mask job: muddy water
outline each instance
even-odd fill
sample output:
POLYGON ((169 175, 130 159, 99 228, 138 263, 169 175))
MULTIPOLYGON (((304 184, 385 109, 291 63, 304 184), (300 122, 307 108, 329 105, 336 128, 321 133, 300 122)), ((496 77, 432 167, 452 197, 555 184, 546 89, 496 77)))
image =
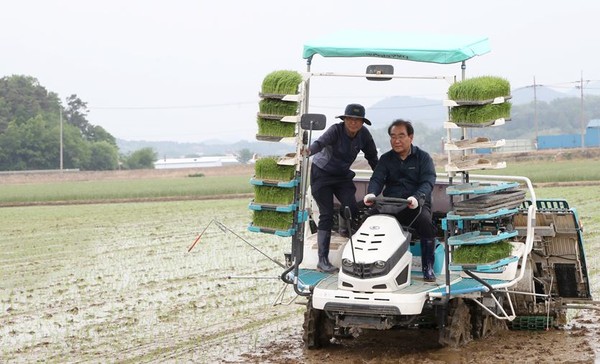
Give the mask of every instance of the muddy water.
POLYGON ((363 332, 359 337, 335 342, 328 349, 304 350, 300 342, 301 331, 297 330, 258 349, 244 354, 240 357, 227 360, 228 362, 285 363, 325 363, 329 362, 348 363, 504 363, 594 363, 599 346, 600 330, 600 316, 594 311, 580 311, 581 316, 574 319, 570 328, 563 330, 535 331, 504 331, 486 339, 474 341, 461 348, 440 348, 437 344, 437 332, 433 330, 394 330, 382 332, 374 331, 363 332))

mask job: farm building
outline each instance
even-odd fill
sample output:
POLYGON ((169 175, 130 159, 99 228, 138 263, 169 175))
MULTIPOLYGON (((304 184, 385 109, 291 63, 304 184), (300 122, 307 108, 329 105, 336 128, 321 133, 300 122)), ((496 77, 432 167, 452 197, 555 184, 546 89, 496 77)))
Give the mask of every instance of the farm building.
MULTIPOLYGON (((572 148, 578 148, 582 147, 581 142, 581 134, 563 134, 559 135, 550 135, 538 136, 537 143, 538 141, 538 149, 549 149, 572 148)), ((591 119, 587 126, 584 137, 584 147, 596 147, 600 146, 600 119, 591 119)))
POLYGON ((166 158, 160 159, 154 162, 155 169, 166 169, 189 168, 200 168, 219 167, 234 164, 239 164, 239 162, 234 155, 226 155, 224 156, 196 157, 194 158, 166 158))

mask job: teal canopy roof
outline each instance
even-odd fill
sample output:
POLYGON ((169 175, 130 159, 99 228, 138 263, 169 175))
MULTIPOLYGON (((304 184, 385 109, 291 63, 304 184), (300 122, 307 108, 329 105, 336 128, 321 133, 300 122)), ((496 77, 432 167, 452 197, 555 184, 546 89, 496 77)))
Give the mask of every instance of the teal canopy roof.
POLYGON ((316 54, 326 57, 374 57, 423 62, 446 64, 459 62, 490 52, 488 37, 468 36, 441 34, 437 35, 429 34, 396 33, 392 32, 376 32, 356 31, 352 30, 335 33, 320 39, 306 42, 304 46, 303 58, 309 58, 316 54))

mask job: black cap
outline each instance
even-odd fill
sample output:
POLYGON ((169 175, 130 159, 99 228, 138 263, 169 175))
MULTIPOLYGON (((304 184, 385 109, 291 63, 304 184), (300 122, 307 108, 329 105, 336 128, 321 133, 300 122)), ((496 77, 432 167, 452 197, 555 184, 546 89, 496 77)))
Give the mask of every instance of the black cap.
POLYGON ((335 117, 344 120, 346 116, 347 117, 362 118, 364 122, 368 125, 371 125, 371 122, 366 118, 365 117, 365 109, 362 105, 358 104, 350 104, 346 106, 346 107, 344 115, 337 116, 335 117))

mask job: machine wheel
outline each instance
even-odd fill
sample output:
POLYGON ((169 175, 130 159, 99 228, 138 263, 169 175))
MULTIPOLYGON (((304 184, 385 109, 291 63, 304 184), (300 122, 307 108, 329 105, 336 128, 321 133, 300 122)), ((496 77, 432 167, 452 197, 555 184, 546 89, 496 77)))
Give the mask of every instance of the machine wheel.
POLYGON ((332 337, 333 337, 334 325, 332 320, 328 318, 324 311, 313 308, 312 303, 312 299, 308 299, 307 308, 304 315, 303 332, 303 341, 307 349, 316 349, 329 345, 332 337))
POLYGON ((477 305, 471 307, 471 313, 472 335, 474 339, 479 339, 494 335, 495 333, 509 329, 505 320, 500 320, 493 316, 488 314, 485 314, 483 309, 477 305))
POLYGON ((471 315, 468 305, 464 302, 462 298, 456 298, 451 300, 448 306, 448 313, 446 326, 440 329, 439 338, 439 343, 443 346, 447 346, 455 348, 465 345, 473 340, 472 333, 471 315))

